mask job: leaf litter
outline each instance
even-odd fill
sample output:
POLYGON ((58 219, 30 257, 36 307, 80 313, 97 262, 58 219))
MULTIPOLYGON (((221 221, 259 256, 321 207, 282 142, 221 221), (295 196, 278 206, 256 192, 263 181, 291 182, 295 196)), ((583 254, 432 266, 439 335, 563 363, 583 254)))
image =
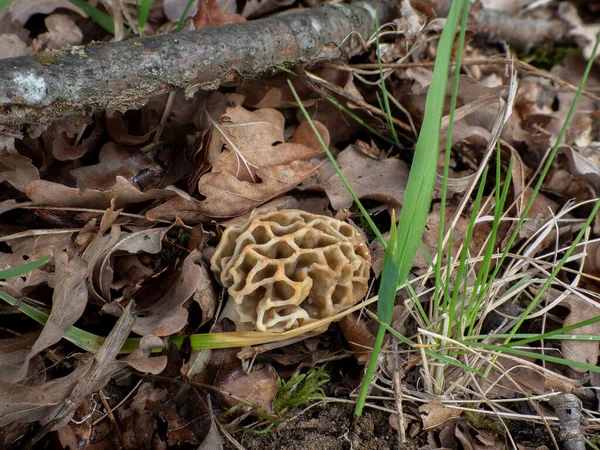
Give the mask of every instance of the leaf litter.
MULTIPOLYGON (((160 351, 170 337, 231 330, 227 320, 219 320, 224 294, 206 265, 225 226, 242 222, 254 212, 296 208, 362 223, 357 208, 298 109, 286 80, 290 79, 343 174, 385 232, 391 220, 390 212, 402 209, 413 149, 423 115, 440 30, 435 11, 441 2, 401 1, 402 17, 394 22, 396 32, 382 34, 379 53, 401 142, 392 144, 389 124, 382 109, 375 43, 367 42, 367 52, 347 64, 324 62, 189 98, 179 93, 154 97, 137 111, 97 111, 89 116, 70 116, 44 129, 31 127, 22 136, 0 135, 0 271, 51 255, 45 267, 2 281, 1 291, 48 315, 43 328, 26 318, 15 308, 3 304, 0 336, 0 447, 31 444, 55 432, 61 447, 174 448, 185 444, 200 448, 346 448, 334 440, 319 447, 317 439, 297 435, 297 428, 317 429, 323 442, 338 431, 316 423, 334 409, 338 415, 349 414, 330 405, 312 408, 290 424, 280 422, 276 440, 253 435, 276 417, 281 382, 324 366, 332 382, 324 388, 335 401, 351 401, 374 341, 374 321, 354 311, 324 333, 243 349, 192 350, 189 338, 160 351), (107 337, 97 353, 82 353, 64 338, 73 326, 107 337), (141 337, 128 356, 118 355, 127 337, 141 337)), ((504 443, 553 445, 551 405, 534 397, 573 393, 583 401, 585 414, 594 422, 598 400, 592 394, 598 374, 577 366, 565 367, 544 356, 597 365, 600 332, 595 322, 568 332, 590 340, 544 340, 519 346, 527 355, 502 354, 493 364, 483 353, 469 352, 463 362, 482 372, 491 364, 486 378, 458 366, 446 366, 445 383, 439 397, 426 388, 432 382, 428 358, 401 344, 403 356, 388 352, 370 403, 388 416, 369 435, 350 423, 347 438, 353 448, 393 448, 400 423, 418 448, 503 448, 504 443), (475 399, 485 405, 478 414, 495 417, 498 430, 465 413, 475 399), (541 425, 524 424, 518 413, 536 417, 541 425), (512 410, 494 402, 511 398, 519 406, 512 410), (539 436, 537 443, 524 438, 529 427, 539 436)), ((557 155, 511 251, 523 256, 507 264, 506 280, 497 279, 475 334, 486 334, 486 343, 500 343, 511 322, 523 312, 580 226, 590 207, 583 203, 598 198, 600 138, 597 66, 557 155)), ((482 2, 478 7, 505 20, 555 20, 564 24, 571 48, 548 72, 518 61, 518 89, 511 114, 499 135, 503 178, 512 158, 511 181, 504 218, 492 246, 501 253, 533 192, 529 184, 559 134, 598 31, 598 10, 581 2, 562 2, 557 8, 528 1, 482 2)), ((458 208, 468 193, 494 129, 495 117, 507 97, 511 63, 474 21, 465 54, 452 139, 445 231, 452 222, 451 252, 444 251, 443 266, 459 260, 473 210, 458 208)), ((71 1, 14 2, 0 11, 0 58, 39 53, 110 38, 71 1), (43 26, 28 21, 43 17, 43 26)), ((547 333, 598 316, 598 223, 594 222, 585 246, 579 249, 518 333, 547 333)), ((292 0, 195 1, 187 14, 186 28, 220 27, 300 5, 292 0)), ((426 309, 432 300, 430 257, 438 251, 441 191, 436 189, 421 252, 413 264, 414 290, 426 309)), ((467 254, 473 260, 464 289, 471 290, 490 234, 495 192, 488 182, 467 254)), ((173 32, 187 2, 167 1, 153 6, 146 31, 152 33, 173 32)), ((409 337, 426 327, 414 309, 413 293, 401 289, 393 326, 409 337)), ((105 11, 137 30, 137 9, 128 3, 105 11)), ((371 237, 372 266, 378 283, 383 247, 371 237)), ((535 66, 542 54, 533 49, 517 55, 535 66)), ((498 38, 511 42, 510 30, 503 29, 498 38)), ((448 116, 443 119, 442 147, 448 125, 448 116)), ((291 399, 295 415, 303 409, 291 399)), ((438 174, 443 172, 443 158, 438 163, 438 174)))

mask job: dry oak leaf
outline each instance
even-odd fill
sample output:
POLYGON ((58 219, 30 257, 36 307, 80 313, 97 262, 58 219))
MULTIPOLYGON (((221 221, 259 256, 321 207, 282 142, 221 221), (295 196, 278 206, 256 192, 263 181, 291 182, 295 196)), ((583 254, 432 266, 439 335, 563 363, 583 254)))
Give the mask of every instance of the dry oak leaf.
POLYGON ((79 367, 65 377, 55 379, 49 382, 36 386, 0 381, 0 428, 4 427, 13 422, 31 423, 39 420, 42 425, 50 421, 64 405, 64 401, 90 369, 90 363, 79 367))
POLYGON ((79 27, 76 24, 72 17, 66 14, 55 13, 50 15, 45 18, 44 22, 48 31, 37 36, 43 46, 45 43, 48 49, 58 49, 68 45, 74 46, 82 44, 83 34, 79 27))
POLYGON ((0 59, 21 56, 27 55, 27 45, 18 35, 11 33, 7 33, 3 34, 0 34, 0 59))
POLYGON ((438 397, 431 402, 423 405, 419 409, 423 422, 423 428, 427 430, 438 427, 445 423, 446 421, 457 418, 461 415, 461 411, 457 409, 452 409, 445 406, 439 397, 438 397))
POLYGON ((222 11, 217 0, 199 0, 197 12, 193 20, 194 26, 196 29, 207 28, 220 25, 247 21, 246 19, 240 15, 236 14, 229 14, 222 11))
POLYGON ((24 156, 20 155, 14 147, 14 138, 0 137, 0 183, 5 181, 21 192, 25 192, 27 186, 32 182, 40 178, 38 170, 30 159, 24 156))
POLYGON ((122 176, 134 184, 142 175, 145 179, 157 175, 157 182, 162 172, 162 168, 142 151, 136 148, 123 146, 113 142, 110 142, 102 146, 99 155, 99 162, 96 164, 77 168, 71 171, 72 176, 76 179, 78 189, 95 189, 103 191, 109 190, 115 185, 117 176, 122 176))
MULTIPOLYGON (((302 122, 289 143, 284 143, 284 116, 274 109, 266 108, 251 112, 240 106, 226 109, 221 119, 222 123, 214 127, 207 151, 213 167, 211 172, 202 175, 198 183, 198 192, 207 198, 202 201, 195 200, 173 199, 147 213, 147 217, 151 220, 163 219, 172 220, 175 216, 190 222, 200 222, 203 216, 222 218, 236 217, 248 212, 264 203, 285 193, 299 184, 311 175, 317 167, 317 163, 310 160, 321 155, 323 151, 308 131, 309 124, 302 122), (223 152, 218 153, 224 147, 223 152)), ((329 141, 329 134, 322 124, 314 122, 326 145, 329 141)))
MULTIPOLYGON (((597 365, 600 348, 600 343, 596 341, 561 340, 561 346, 562 356, 566 359, 593 365, 597 365)), ((563 327, 565 327, 573 325, 600 314, 600 309, 594 301, 590 300, 585 300, 575 295, 571 294, 560 304, 569 308, 570 312, 563 322, 563 327)), ((595 323, 572 330, 570 333, 576 335, 583 335, 600 336, 600 325, 595 323)), ((580 378, 582 372, 573 367, 569 367, 569 373, 572 378, 580 378)))
MULTIPOLYGON (((186 302, 197 294, 199 290, 204 289, 211 284, 211 278, 209 272, 200 263, 201 252, 195 249, 184 261, 181 268, 172 273, 167 279, 162 281, 162 286, 158 289, 155 285, 152 290, 140 290, 136 300, 140 316, 136 320, 133 331, 141 335, 152 334, 159 336, 169 336, 179 331, 186 325, 188 317, 188 310, 183 306, 186 302)), ((216 299, 212 300, 216 304, 216 299)))
POLYGON ((11 3, 0 11, 0 20, 4 19, 7 14, 13 21, 18 22, 23 25, 28 21, 31 16, 38 14, 43 15, 47 15, 58 9, 67 9, 75 12, 86 18, 88 17, 83 11, 83 10, 76 6, 69 0, 20 0, 11 3))
MULTIPOLYGON (((380 201, 392 205, 401 205, 403 201, 409 170, 405 162, 395 158, 389 158, 381 160, 374 159, 366 155, 355 145, 350 145, 337 156, 336 161, 359 199, 368 199, 380 201)), ((330 163, 326 163, 319 171, 317 175, 317 184, 323 186, 334 210, 339 210, 350 207, 353 203, 352 197, 330 163)))
MULTIPOLYGON (((66 329, 73 325, 84 312, 88 297, 87 287, 85 283, 85 279, 87 272, 87 264, 81 257, 75 257, 69 260, 66 252, 55 251, 55 264, 56 268, 55 281, 55 286, 52 301, 52 309, 47 321, 38 338, 29 351, 25 358, 18 363, 4 369, 0 375, 0 380, 16 382, 24 378, 27 373, 30 359, 62 339, 66 329)), ((1 356, 9 357, 10 353, 1 356)))
POLYGON ((125 178, 118 174, 114 185, 109 189, 104 191, 93 189, 81 190, 77 188, 71 188, 61 184, 43 180, 36 180, 29 184, 25 191, 28 198, 36 205, 69 207, 81 207, 105 209, 111 205, 111 200, 116 197, 115 208, 122 208, 132 204, 144 202, 150 200, 174 197, 180 195, 187 197, 182 191, 170 186, 164 189, 150 189, 143 192, 125 178))

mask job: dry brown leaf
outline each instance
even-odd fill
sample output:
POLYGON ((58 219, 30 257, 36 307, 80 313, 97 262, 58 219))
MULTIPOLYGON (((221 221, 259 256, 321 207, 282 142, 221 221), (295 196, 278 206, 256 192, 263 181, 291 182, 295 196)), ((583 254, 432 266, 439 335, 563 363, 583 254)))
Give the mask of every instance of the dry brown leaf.
POLYGON ((30 17, 36 14, 47 15, 58 9, 67 9, 75 12, 79 14, 83 17, 88 17, 83 11, 68 0, 20 0, 11 3, 0 11, 0 21, 9 14, 13 21, 19 22, 22 26, 28 21, 30 17))
POLYGON ((475 438, 468 427, 459 425, 455 429, 455 435, 462 445, 463 450, 503 450, 506 448, 504 439, 494 439, 493 435, 487 433, 483 430, 475 430, 476 436, 475 438))
POLYGON ((44 19, 45 24, 48 31, 37 36, 38 40, 49 49, 59 49, 70 44, 72 46, 81 44, 83 39, 83 34, 71 16, 64 14, 55 13, 48 16, 44 19))
MULTIPOLYGON (((45 349, 53 345, 62 339, 65 331, 79 319, 86 307, 88 294, 85 279, 87 272, 87 264, 81 257, 75 257, 69 260, 66 252, 56 251, 54 256, 55 272, 54 290, 52 302, 52 308, 48 320, 36 341, 32 346, 25 358, 18 363, 13 359, 13 365, 2 372, 0 376, 2 380, 17 382, 23 379, 27 373, 30 359, 45 349)), ((15 356, 5 353, 6 357, 15 356)), ((22 355, 22 350, 17 352, 22 355)))
POLYGON ((110 291, 113 286, 114 268, 115 256, 123 253, 136 254, 140 253, 157 254, 162 248, 162 241, 165 235, 171 227, 161 227, 163 228, 147 229, 127 234, 121 232, 118 242, 113 245, 107 252, 102 254, 97 260, 96 266, 94 269, 94 280, 103 299, 107 302, 111 300, 110 291))
POLYGON ((147 403, 152 402, 159 404, 168 401, 169 392, 165 389, 156 387, 150 382, 143 382, 136 392, 132 402, 130 406, 125 406, 119 410, 119 420, 122 426, 123 445, 127 449, 152 448, 151 442, 158 424, 153 416, 153 412, 147 408, 147 403))
POLYGON ((198 0, 194 0, 188 8, 189 0, 163 0, 162 4, 163 6, 163 11, 168 20, 171 22, 177 23, 186 9, 187 8, 186 18, 192 17, 196 14, 198 6, 198 0))
POLYGON ((445 422, 456 418, 460 416, 461 412, 459 409, 449 408, 443 405, 440 397, 436 397, 432 402, 423 405, 419 407, 419 412, 421 413, 421 417, 423 421, 423 429, 432 429, 441 426, 445 422))
POLYGON ((295 0, 247 0, 242 11, 242 16, 246 18, 260 17, 285 6, 291 5, 295 0))
MULTIPOLYGON (((561 346, 562 356, 566 359, 593 365, 597 365, 600 348, 600 343, 597 341, 577 341, 576 340, 561 340, 561 346)), ((571 294, 560 304, 569 308, 570 312, 563 322, 563 327, 569 326, 599 315, 600 310, 597 305, 571 294)), ((572 330, 568 333, 576 335, 583 335, 600 336, 600 324, 596 323, 572 330)), ((573 378, 580 378, 582 372, 573 367, 568 367, 573 378)))
MULTIPOLYGON (((245 96, 244 104, 253 108, 296 108, 298 105, 294 97, 288 84, 289 75, 281 73, 268 78, 241 84, 236 90, 245 96)), ((302 103, 305 107, 313 105, 319 100, 308 85, 298 78, 294 77, 291 81, 298 95, 302 99, 302 103)))
MULTIPOLYGON (((376 160, 366 155, 355 145, 351 145, 338 155, 336 160, 348 182, 359 199, 368 199, 380 201, 392 205, 401 205, 406 187, 409 170, 405 162, 395 158, 389 158, 382 160, 376 160)), ((352 206, 353 199, 330 163, 325 163, 319 170, 317 176, 317 184, 323 187, 329 198, 334 209, 339 210, 352 206)))
POLYGON ((197 294, 200 289, 204 289, 212 282, 209 273, 199 262, 201 251, 194 250, 184 261, 182 267, 174 272, 165 280, 159 280, 154 284, 140 290, 136 296, 139 315, 134 327, 133 331, 141 335, 152 334, 159 336, 169 336, 181 330, 187 324, 188 312, 183 304, 197 294))
POLYGON ((558 9, 559 17, 569 25, 569 36, 578 41, 583 49, 584 56, 588 60, 590 59, 597 36, 600 31, 600 25, 594 24, 584 24, 584 23, 578 13, 576 6, 570 2, 561 2, 558 9))
MULTIPOLYGON (((77 245, 73 242, 72 237, 73 232, 65 233, 57 233, 59 232, 28 237, 7 241, 13 253, 4 253, 0 252, 0 268, 14 267, 23 264, 28 261, 40 259, 47 255, 53 255, 57 252, 66 251, 71 259, 78 253, 77 245)), ((4 288, 8 293, 14 297, 19 298, 27 294, 37 286, 47 283, 52 284, 54 280, 54 273, 48 270, 46 266, 30 272, 21 277, 16 277, 6 280, 4 288)), ((53 263, 52 259, 49 264, 53 263)))
POLYGON ((230 14, 222 11, 217 1, 218 0, 199 0, 197 12, 193 20, 194 26, 196 29, 207 28, 225 24, 243 22, 246 20, 243 16, 236 14, 230 14))
POLYGON ((11 33, 7 34, 0 34, 0 59, 21 56, 27 55, 27 45, 18 35, 11 33))
POLYGON ((133 135, 129 134, 127 127, 123 118, 123 114, 117 111, 107 110, 105 114, 106 126, 107 131, 111 139, 113 140, 118 144, 129 146, 137 146, 143 144, 149 140, 154 130, 152 130, 141 136, 133 135))
POLYGON ((255 173, 262 183, 256 183, 241 181, 234 176, 226 173, 210 173, 203 175, 199 182, 198 191, 207 198, 198 205, 200 212, 211 217, 233 217, 247 212, 271 199, 282 195, 303 181, 314 172, 316 167, 311 161, 295 161, 287 165, 265 167, 258 169, 255 173))
POLYGON ((4 427, 13 422, 19 422, 28 423, 38 421, 44 424, 51 420, 63 406, 65 400, 73 390, 80 380, 90 368, 90 363, 77 368, 68 375, 37 386, 31 386, 22 384, 0 381, 0 428, 4 427))
MULTIPOLYGON (((285 193, 303 181, 312 174, 317 166, 311 159, 322 154, 321 149, 307 131, 308 124, 300 124, 290 143, 284 143, 284 117, 279 111, 267 108, 251 112, 240 106, 226 109, 222 117, 222 123, 215 124, 207 150, 209 160, 213 166, 212 172, 202 175, 198 183, 198 192, 207 198, 202 201, 191 199, 173 199, 149 211, 146 216, 151 220, 165 219, 171 220, 177 217, 187 222, 197 223, 203 221, 205 216, 222 218, 235 217, 248 212, 262 204, 285 193)), ((328 134, 321 124, 316 123, 320 133, 327 143, 328 134)))
POLYGON ((161 373, 167 365, 168 359, 167 355, 163 355, 152 357, 152 347, 165 347, 165 341, 157 336, 150 334, 144 336, 140 339, 139 346, 129 355, 124 360, 129 366, 138 371, 144 373, 148 373, 156 375, 161 373))
MULTIPOLYGON (((275 166, 289 164, 294 161, 309 159, 321 153, 322 149, 307 122, 301 122, 289 144, 284 143, 284 131, 285 119, 279 111, 269 108, 265 108, 254 111, 249 111, 239 106, 234 108, 228 108, 221 119, 220 132, 214 130, 208 149, 209 154, 218 154, 218 159, 210 161, 213 166, 212 173, 228 173, 243 181, 257 182, 255 175, 257 170, 262 167, 275 166), (225 149, 221 152, 223 145, 225 149)), ((329 142, 329 134, 326 128, 317 122, 317 127, 326 144, 329 142)))
POLYGON ((277 382, 278 378, 277 373, 270 364, 259 370, 255 370, 249 374, 240 369, 231 373, 224 382, 215 384, 219 389, 238 398, 227 397, 224 398, 225 403, 232 407, 239 403, 238 399, 248 403, 258 405, 261 409, 269 414, 272 414, 272 402, 273 398, 277 392, 277 382))
POLYGON ((154 185, 157 185, 160 180, 162 173, 162 168, 138 148, 126 147, 111 142, 104 145, 100 151, 98 164, 78 168, 71 171, 72 176, 76 179, 78 188, 85 190, 96 190, 105 191, 111 189, 115 184, 117 176, 123 177, 133 184, 139 182, 140 176, 144 177, 145 181, 144 185, 147 186, 149 177, 153 177, 155 181, 154 185))
POLYGON ((188 196, 180 190, 170 187, 163 189, 153 189, 143 192, 125 178, 117 174, 115 184, 109 189, 104 191, 93 189, 82 190, 68 187, 62 184, 43 180, 37 180, 29 184, 25 192, 29 199, 36 205, 71 207, 82 207, 104 209, 109 207, 112 199, 116 197, 115 208, 121 208, 150 200, 169 198, 181 195, 188 196))
POLYGON ((70 144, 67 138, 64 134, 60 134, 52 143, 52 154, 58 161, 62 161, 73 160, 78 159, 86 153, 87 149, 81 145, 77 147, 70 144))
POLYGON ((202 313, 202 319, 199 326, 202 326, 214 318, 218 304, 218 295, 212 280, 212 278, 206 267, 198 262, 197 265, 201 271, 197 288, 193 295, 193 299, 200 306, 202 313))
MULTIPOLYGON (((440 204, 438 203, 433 205, 432 210, 428 216, 423 237, 423 242, 432 258, 437 252, 439 224, 440 224, 440 204)), ((453 259, 458 258, 463 243, 469 226, 469 218, 470 212, 463 212, 453 229, 452 240, 452 255, 453 259)), ((475 225, 469 248, 471 255, 478 255, 491 230, 491 225, 487 222, 480 222, 475 225)), ((429 260, 426 256, 422 248, 419 248, 415 259, 414 266, 420 269, 427 269, 430 265, 429 260)), ((447 230, 457 210, 457 206, 448 206, 445 210, 445 221, 444 230, 447 230)), ((456 273, 452 272, 451 277, 456 276, 456 273)), ((444 251, 444 262, 447 256, 444 251)))
POLYGON ((21 155, 14 149, 14 138, 4 137, 0 136, 0 182, 6 181, 16 189, 22 192, 26 192, 26 187, 32 182, 41 179, 38 170, 33 164, 31 159, 21 155))
POLYGON ((531 365, 523 364, 511 358, 500 356, 496 362, 495 366, 485 380, 482 380, 481 386, 483 390, 489 398, 507 398, 524 395, 541 395, 548 392, 547 383, 547 373, 543 373, 535 369, 535 362, 532 358, 522 357, 523 360, 528 361, 531 365))
POLYGON ((339 326, 353 353, 357 361, 361 364, 366 364, 370 358, 371 352, 375 342, 375 337, 366 327, 364 321, 359 323, 357 322, 358 317, 358 313, 353 313, 344 317, 339 322, 339 326))

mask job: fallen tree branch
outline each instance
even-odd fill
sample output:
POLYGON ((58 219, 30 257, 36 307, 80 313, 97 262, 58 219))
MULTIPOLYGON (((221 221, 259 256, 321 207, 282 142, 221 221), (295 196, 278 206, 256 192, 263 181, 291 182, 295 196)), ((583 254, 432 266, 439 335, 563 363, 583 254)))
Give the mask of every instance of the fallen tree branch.
POLYGON ((394 2, 383 0, 366 0, 352 5, 336 4, 271 18, 192 31, 112 43, 73 47, 60 50, 50 50, 34 55, 0 60, 0 132, 19 135, 24 125, 44 125, 74 113, 87 114, 96 109, 107 108, 123 111, 141 107, 151 96, 182 89, 190 96, 198 89, 216 89, 221 83, 239 80, 254 79, 276 70, 277 66, 295 66, 325 60, 340 59, 358 52, 362 47, 362 39, 367 39, 375 32, 376 12, 378 8, 380 24, 394 19, 394 2))

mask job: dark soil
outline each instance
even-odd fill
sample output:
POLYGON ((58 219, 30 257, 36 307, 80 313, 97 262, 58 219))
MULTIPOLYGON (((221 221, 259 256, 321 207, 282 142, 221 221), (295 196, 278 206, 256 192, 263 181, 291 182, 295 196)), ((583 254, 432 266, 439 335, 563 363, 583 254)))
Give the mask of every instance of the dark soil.
MULTIPOLYGON (((354 419, 352 405, 328 404, 322 408, 316 408, 300 418, 264 435, 259 435, 248 433, 236 437, 243 446, 249 449, 274 450, 391 450, 399 449, 397 442, 397 433, 389 424, 389 415, 383 412, 375 410, 366 410, 361 418, 354 419)), ((234 446, 226 445, 225 449, 234 450, 234 446)))

